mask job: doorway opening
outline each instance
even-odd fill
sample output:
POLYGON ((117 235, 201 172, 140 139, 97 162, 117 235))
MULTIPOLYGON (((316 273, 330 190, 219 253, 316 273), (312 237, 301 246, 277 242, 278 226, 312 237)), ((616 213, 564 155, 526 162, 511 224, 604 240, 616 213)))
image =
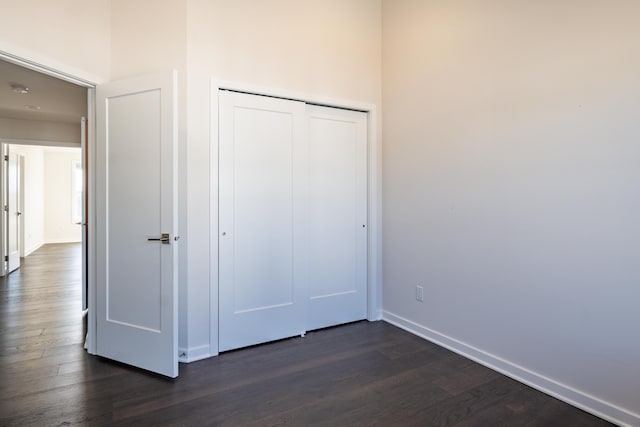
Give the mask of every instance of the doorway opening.
MULTIPOLYGON (((65 264, 58 267, 73 271, 79 267, 78 277, 73 283, 74 291, 68 294, 75 302, 60 307, 79 314, 87 309, 87 201, 87 135, 86 117, 90 117, 91 86, 73 83, 33 69, 20 66, 21 62, 0 52, 0 137, 3 159, 0 169, 0 184, 3 205, 0 232, 0 276, 7 287, 10 273, 24 287, 31 276, 20 271, 20 263, 28 256, 39 258, 41 253, 65 254, 59 260, 65 264), (76 293, 82 297, 79 302, 76 293)), ((42 268, 52 269, 51 285, 55 287, 60 283, 53 283, 57 266, 45 263, 42 268)), ((37 261, 29 259, 27 263, 33 265, 37 261)), ((56 320, 51 318, 53 328, 56 320)), ((70 279, 66 277, 67 286, 70 279)))
POLYGON ((0 58, 78 86, 85 91, 88 123, 82 136, 86 141, 82 157, 86 162, 86 214, 82 225, 86 228, 88 251, 84 250, 82 266, 89 273, 80 275, 87 278, 86 289, 88 306, 85 348, 89 354, 101 356, 173 377, 178 375, 178 183, 178 71, 170 70, 96 85, 92 82, 0 50, 0 58), (146 216, 131 215, 132 210, 146 216))

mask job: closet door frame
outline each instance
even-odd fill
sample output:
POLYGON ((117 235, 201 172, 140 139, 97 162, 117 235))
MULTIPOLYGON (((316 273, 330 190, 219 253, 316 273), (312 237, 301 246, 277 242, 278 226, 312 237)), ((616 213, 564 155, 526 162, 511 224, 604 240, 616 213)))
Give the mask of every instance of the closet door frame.
POLYGON ((210 85, 210 190, 210 260, 209 264, 210 290, 210 347, 211 355, 218 355, 219 330, 218 313, 219 302, 218 298, 219 284, 218 278, 219 270, 219 169, 218 145, 219 131, 219 90, 229 90, 251 94, 295 100, 317 105, 362 111, 367 114, 367 214, 368 218, 367 229, 367 320, 376 321, 382 319, 381 302, 382 286, 381 237, 381 147, 378 140, 379 121, 376 104, 350 100, 338 99, 316 95, 211 78, 210 85))

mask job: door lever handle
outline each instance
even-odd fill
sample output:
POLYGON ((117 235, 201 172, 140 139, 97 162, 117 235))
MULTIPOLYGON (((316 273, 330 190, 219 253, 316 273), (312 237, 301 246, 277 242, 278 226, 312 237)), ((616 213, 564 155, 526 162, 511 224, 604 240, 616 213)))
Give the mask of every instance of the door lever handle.
POLYGON ((162 233, 160 238, 149 238, 146 240, 151 241, 159 241, 163 244, 165 244, 169 245, 171 242, 171 237, 169 233, 162 233))

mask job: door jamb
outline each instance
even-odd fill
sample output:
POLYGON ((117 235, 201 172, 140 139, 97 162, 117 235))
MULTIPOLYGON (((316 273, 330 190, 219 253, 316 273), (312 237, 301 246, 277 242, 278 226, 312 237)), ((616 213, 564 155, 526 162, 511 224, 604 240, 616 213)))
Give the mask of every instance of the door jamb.
POLYGON ((8 237, 7 233, 8 229, 8 215, 4 208, 7 202, 8 196, 7 191, 8 165, 4 158, 8 153, 8 148, 9 144, 3 139, 0 145, 1 162, 0 171, 0 208, 1 212, 0 219, 0 236, 1 240, 0 247, 0 276, 6 276, 8 273, 8 268, 6 258, 8 254, 8 237))
MULTIPOLYGON (((381 319, 382 277, 381 240, 382 236, 381 223, 381 147, 378 137, 379 118, 376 105, 371 103, 326 97, 313 94, 296 92, 280 89, 222 80, 212 77, 210 83, 210 225, 209 245, 210 249, 209 271, 210 283, 210 356, 218 355, 218 291, 219 287, 218 274, 218 220, 219 216, 218 189, 218 109, 219 91, 224 89, 260 95, 297 100, 319 105, 363 111, 367 113, 367 187, 368 196, 367 287, 367 320, 376 321, 381 319)), ((180 361, 192 361, 203 357, 192 358, 186 355, 180 361)))

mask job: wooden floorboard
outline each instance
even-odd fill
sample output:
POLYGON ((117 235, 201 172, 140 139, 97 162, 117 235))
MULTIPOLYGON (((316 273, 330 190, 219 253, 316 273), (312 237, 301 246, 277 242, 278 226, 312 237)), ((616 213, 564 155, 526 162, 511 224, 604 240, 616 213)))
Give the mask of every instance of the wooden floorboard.
POLYGON ((86 326, 80 307, 80 247, 76 244, 58 244, 44 246, 24 260, 21 268, 0 282, 0 426, 208 426, 446 426, 459 427, 482 426, 605 426, 610 424, 604 421, 384 322, 361 322, 309 333, 303 338, 295 338, 226 353, 218 357, 180 366, 180 378, 171 380, 98 357, 87 355, 83 348, 86 326))

